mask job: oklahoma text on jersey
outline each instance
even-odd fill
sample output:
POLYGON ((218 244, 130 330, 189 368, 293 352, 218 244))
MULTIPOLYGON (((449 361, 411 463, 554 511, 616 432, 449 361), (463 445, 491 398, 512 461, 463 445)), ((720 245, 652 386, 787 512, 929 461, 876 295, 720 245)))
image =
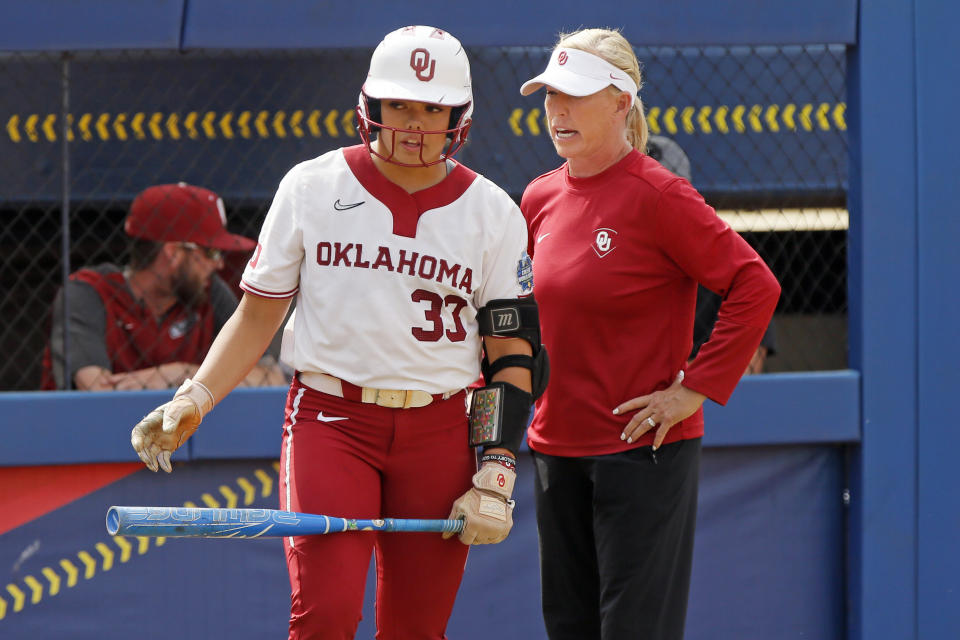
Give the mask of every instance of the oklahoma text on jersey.
POLYGON ((372 262, 364 258, 364 245, 360 243, 345 243, 320 241, 316 248, 316 261, 319 266, 363 268, 368 269, 383 269, 391 272, 404 273, 440 283, 448 282, 451 286, 462 290, 468 294, 472 294, 473 269, 463 267, 459 264, 450 264, 444 259, 417 252, 409 252, 403 249, 393 249, 382 245, 373 250, 368 250, 367 255, 377 254, 372 262))

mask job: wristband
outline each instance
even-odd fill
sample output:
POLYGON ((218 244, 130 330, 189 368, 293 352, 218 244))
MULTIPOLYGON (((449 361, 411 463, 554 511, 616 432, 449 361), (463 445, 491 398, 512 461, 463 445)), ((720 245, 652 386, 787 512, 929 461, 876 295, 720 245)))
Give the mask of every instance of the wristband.
POLYGON ((516 462, 515 459, 509 456, 500 454, 484 454, 480 459, 481 466, 482 465, 487 462, 492 462, 500 464, 511 470, 515 470, 516 466, 516 462))

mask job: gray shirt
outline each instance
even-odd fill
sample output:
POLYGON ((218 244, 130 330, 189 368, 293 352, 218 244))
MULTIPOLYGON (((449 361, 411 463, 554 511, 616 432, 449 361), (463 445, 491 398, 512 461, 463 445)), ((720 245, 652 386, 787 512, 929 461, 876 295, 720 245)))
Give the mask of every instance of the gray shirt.
MULTIPOLYGON (((95 289, 86 282, 71 280, 67 283, 65 290, 69 300, 69 337, 70 373, 67 385, 64 374, 64 349, 63 316, 64 288, 60 290, 53 301, 50 344, 53 375, 58 389, 73 388, 74 376, 79 369, 89 366, 98 366, 108 370, 112 369, 111 359, 107 350, 105 337, 106 329, 106 310, 102 299, 95 289)), ((237 307, 239 301, 228 285, 214 273, 210 287, 210 301, 214 315, 214 334, 218 333, 237 307)), ((104 274, 122 271, 120 267, 112 264, 102 264, 91 269, 104 274)))

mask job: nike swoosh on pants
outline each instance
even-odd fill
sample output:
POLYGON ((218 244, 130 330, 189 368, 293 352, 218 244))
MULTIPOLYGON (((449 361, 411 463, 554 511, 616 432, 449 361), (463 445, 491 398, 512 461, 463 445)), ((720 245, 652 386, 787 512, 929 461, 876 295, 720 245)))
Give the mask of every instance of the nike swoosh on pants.
POLYGON ((322 411, 317 414, 317 420, 323 422, 332 422, 344 420, 348 419, 347 417, 329 416, 325 416, 322 411))

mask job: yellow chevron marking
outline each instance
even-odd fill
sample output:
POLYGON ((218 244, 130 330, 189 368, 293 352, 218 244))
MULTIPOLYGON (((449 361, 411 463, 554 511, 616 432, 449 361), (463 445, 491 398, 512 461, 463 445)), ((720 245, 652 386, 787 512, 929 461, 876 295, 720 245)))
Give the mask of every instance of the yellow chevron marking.
POLYGON ((196 123, 198 116, 197 112, 191 110, 184 119, 183 124, 187 131, 187 134, 190 139, 197 139, 199 135, 196 127, 196 123))
POLYGON ((295 137, 300 138, 304 137, 304 132, 301 126, 304 114, 303 110, 295 110, 291 116, 289 124, 292 131, 295 137))
POLYGON ((745 111, 745 107, 742 105, 737 105, 734 109, 732 115, 735 130, 739 133, 743 133, 745 130, 745 126, 743 120, 743 115, 745 111))
POLYGON ((677 108, 671 106, 664 112, 663 121, 668 133, 672 134, 676 134, 678 130, 675 121, 677 110, 677 108))
POLYGON ((72 128, 73 123, 74 119, 72 114, 67 114, 67 137, 68 141, 74 141, 74 134, 72 128))
POLYGON ((655 134, 659 134, 661 130, 659 123, 657 119, 661 110, 660 107, 652 107, 647 113, 647 117, 648 125, 649 129, 655 134))
POLYGON ((830 107, 828 103, 822 103, 817 107, 816 114, 816 118, 820 129, 826 131, 830 129, 830 124, 827 115, 830 107))
POLYGON ((238 495, 227 486, 222 484, 219 488, 220 493, 223 495, 226 500, 225 508, 229 509, 233 509, 237 507, 238 499, 238 495))
POLYGON ((251 132, 249 126, 249 121, 251 117, 251 111, 242 111, 238 119, 238 124, 240 128, 241 136, 246 139, 251 138, 251 132))
POLYGON ((538 122, 541 112, 539 108, 532 108, 525 119, 525 122, 528 129, 532 135, 540 135, 541 131, 538 122))
POLYGON ((139 140, 145 139, 146 135, 143 129, 143 122, 145 118, 145 114, 142 112, 137 112, 131 120, 131 128, 134 133, 134 137, 139 140))
POLYGON ((6 126, 7 131, 10 138, 14 143, 19 143, 22 139, 18 130, 19 120, 19 115, 12 115, 9 119, 6 126))
POLYGON ((261 497, 267 497, 271 495, 273 482, 269 475, 261 469, 254 470, 254 474, 260 481, 262 486, 261 489, 261 497))
POLYGON ((227 111, 219 121, 219 126, 224 137, 228 139, 233 139, 234 135, 231 125, 231 121, 233 116, 232 112, 227 111))
POLYGON ((149 547, 150 538, 146 536, 136 536, 138 541, 138 550, 137 548, 138 555, 144 555, 148 551, 149 547))
POLYGON ((95 574, 96 566, 96 562, 87 551, 80 551, 77 555, 85 567, 84 576, 85 579, 90 579, 95 574))
POLYGON ((321 129, 319 124, 319 120, 321 113, 319 110, 312 110, 307 119, 308 128, 312 137, 321 137, 321 129))
POLYGON ((266 110, 260 111, 255 119, 254 124, 258 134, 261 138, 265 138, 269 137, 269 132, 266 127, 266 120, 269 114, 266 110))
POLYGON ((0 599, 0 620, 1 620, 5 617, 7 608, 7 604, 5 599, 1 598, 0 599))
POLYGON ((31 604, 37 604, 41 600, 43 593, 43 586, 33 575, 25 575, 24 580, 31 592, 31 596, 30 600, 31 604))
POLYGON ((216 113, 212 111, 208 111, 205 115, 201 123, 205 136, 209 139, 216 139, 216 132, 214 126, 214 120, 216 116, 216 113))
POLYGON ((49 593, 50 596, 54 596, 59 593, 61 582, 60 576, 50 567, 44 567, 41 571, 50 584, 49 593))
POLYGON ((283 124, 286 116, 284 110, 280 110, 275 113, 271 124, 278 138, 285 138, 287 134, 283 124))
POLYGON ((355 112, 351 109, 346 111, 340 120, 341 126, 348 137, 356 137, 356 131, 353 122, 355 112))
POLYGON ((794 119, 794 113, 797 107, 791 103, 786 105, 785 104, 782 114, 782 119, 787 128, 792 131, 796 131, 796 123, 794 119))
POLYGON ((832 113, 833 119, 838 129, 842 130, 846 130, 845 114, 846 104, 844 103, 838 103, 833 109, 832 113))
POLYGON ((85 141, 90 141, 92 138, 92 134, 90 130, 90 122, 93 116, 89 113, 85 113, 79 118, 78 125, 80 129, 81 138, 85 141))
POLYGON ((237 479, 237 483, 241 488, 243 492, 243 505, 249 505, 253 502, 255 494, 255 488, 245 477, 241 477, 237 479))
POLYGON ((523 115, 524 110, 520 108, 516 108, 511 111, 511 113, 508 119, 508 124, 512 132, 515 136, 520 137, 524 135, 522 129, 519 125, 519 122, 523 115))
POLYGON ((156 140, 161 140, 163 137, 163 132, 161 127, 162 113, 155 112, 151 117, 148 125, 152 136, 156 140))
POLYGON ((803 106, 800 117, 801 125, 806 131, 811 131, 813 127, 810 115, 813 109, 813 105, 808 103, 803 106))
POLYGON ((6 585, 6 590, 10 593, 13 598, 13 612, 18 612, 23 609, 25 600, 25 594, 13 583, 6 585))
POLYGON ((197 508, 197 505, 191 501, 184 501, 184 506, 188 508, 197 508))
POLYGON ((729 128, 726 121, 726 117, 729 110, 727 106, 721 104, 714 113, 714 122, 717 128, 722 134, 729 134, 729 128))
POLYGON ((116 135, 118 139, 123 141, 127 140, 128 136, 124 125, 126 121, 127 115, 126 113, 119 113, 114 120, 113 127, 116 135))
POLYGON ((95 124, 95 129, 101 140, 108 141, 110 137, 108 126, 110 115, 109 113, 101 113, 98 117, 95 124))
POLYGON ((178 126, 179 118, 178 113, 170 113, 167 119, 166 124, 167 131, 174 140, 179 140, 181 136, 178 126))
POLYGON ((42 126, 42 129, 47 140, 52 142, 57 140, 56 133, 54 127, 56 120, 56 114, 48 114, 44 119, 42 126))
POLYGON ((277 474, 279 474, 280 470, 280 465, 279 461, 273 461, 272 463, 272 467, 277 474))
POLYGON ((695 128, 692 119, 693 114, 695 110, 693 106, 687 106, 682 109, 681 114, 681 120, 684 130, 687 134, 691 134, 695 133, 695 128))
POLYGON ((37 142, 39 138, 36 128, 39 117, 37 114, 31 114, 27 119, 25 123, 25 128, 28 138, 31 142, 37 142))
POLYGON ((125 563, 130 559, 132 545, 122 536, 114 536, 113 539, 114 543, 119 547, 121 552, 120 559, 120 563, 125 563))
POLYGON ((164 545, 167 539, 168 538, 164 537, 160 536, 161 537, 156 537, 154 540, 154 545, 158 547, 164 545))
POLYGON ((102 562, 103 571, 108 571, 112 569, 115 554, 104 542, 99 542, 94 546, 103 558, 103 564, 102 562))
POLYGON ((209 508, 219 508, 220 506, 216 500, 211 494, 207 493, 202 493, 201 498, 202 502, 209 508))
POLYGON ((773 132, 778 132, 780 129, 777 119, 777 115, 779 111, 779 106, 774 104, 767 107, 764 118, 768 126, 768 129, 773 132))
POLYGON ((761 105, 753 105, 748 115, 748 120, 753 131, 758 132, 762 132, 763 128, 760 119, 763 110, 761 105))
POLYGON ((77 582, 78 570, 68 559, 60 559, 60 566, 63 568, 67 575, 67 587, 69 588, 75 586, 77 582))
POLYGON ((709 106, 702 106, 698 112, 697 119, 699 125, 702 132, 706 134, 712 133, 709 116, 713 109, 709 106))
POLYGON ((339 133, 336 126, 336 121, 340 111, 335 110, 331 110, 324 119, 324 124, 328 134, 332 137, 338 137, 339 133))

